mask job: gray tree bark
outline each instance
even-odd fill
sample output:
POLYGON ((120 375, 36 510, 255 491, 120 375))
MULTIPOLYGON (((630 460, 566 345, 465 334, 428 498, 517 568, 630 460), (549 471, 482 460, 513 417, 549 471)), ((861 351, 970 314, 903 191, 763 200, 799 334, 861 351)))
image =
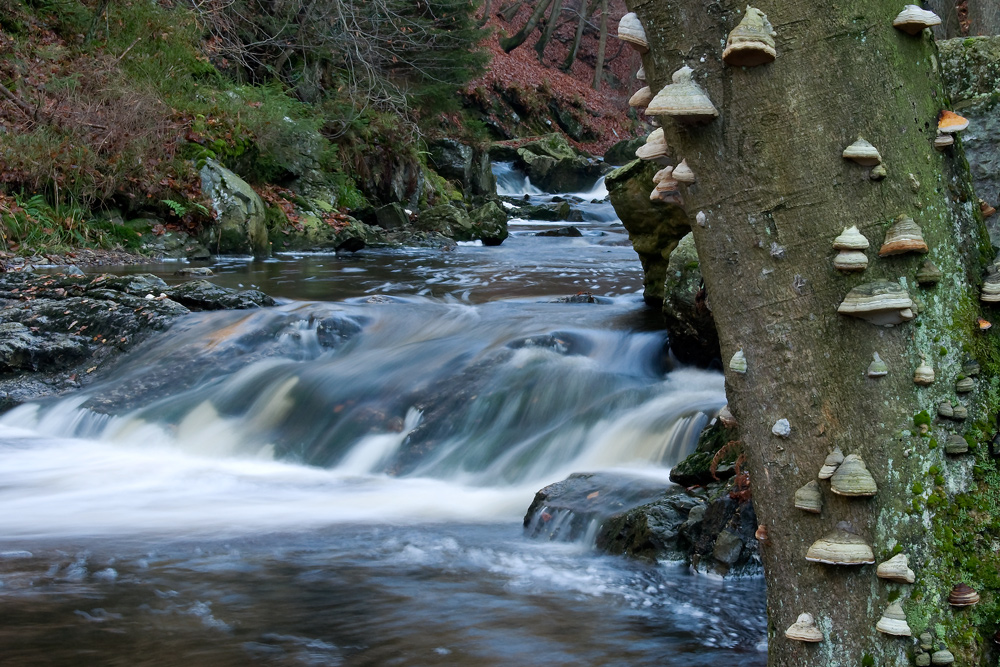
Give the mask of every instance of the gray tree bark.
POLYGON ((969 35, 1000 35, 1000 0, 968 0, 969 35))
POLYGON ((984 268, 992 255, 958 139, 953 152, 934 151, 937 117, 945 99, 930 32, 912 37, 891 27, 903 4, 894 0, 763 0, 758 6, 775 25, 778 56, 774 63, 749 69, 726 66, 721 57, 727 34, 742 20, 744 1, 626 0, 641 19, 652 50, 643 57, 647 78, 654 91, 669 83, 672 72, 687 64, 720 111, 717 120, 695 127, 660 118, 676 160, 687 159, 698 180, 682 192, 693 230, 725 360, 742 348, 749 367, 746 375, 725 370, 730 409, 739 421, 756 511, 766 535, 761 547, 767 585, 770 665, 887 666, 912 664, 917 641, 883 634, 874 627, 891 601, 901 601, 914 636, 929 630, 955 654, 958 664, 985 664, 996 657, 990 640, 1000 618, 995 590, 1000 587, 994 541, 1000 530, 1000 474, 987 446, 995 431, 1000 354, 994 333, 979 333, 976 317, 1000 318, 995 312, 984 314, 978 297, 984 268), (878 563, 902 551, 918 577, 912 586, 876 578, 875 565, 839 566, 806 562, 808 546, 845 520, 872 546, 878 563), (822 514, 809 514, 793 508, 794 491, 816 477, 825 457, 835 447, 863 457, 880 489, 872 499, 833 495, 824 480, 822 514), (900 282, 920 304, 917 319, 888 329, 836 313, 838 305, 853 287, 879 279, 900 282), (877 257, 886 229, 899 214, 911 215, 922 228, 931 254, 877 257), (832 268, 834 237, 853 224, 871 241, 866 272, 844 276, 832 268), (860 135, 879 148, 889 177, 871 181, 869 168, 843 159, 840 153, 860 135), (783 632, 805 611, 815 617, 825 640, 807 645, 787 639, 783 632), (984 600, 971 612, 949 607, 947 593, 962 580, 978 589, 984 600), (946 276, 935 288, 917 287, 913 274, 928 256, 946 276), (958 395, 954 386, 969 358, 982 364, 973 393, 958 395), (932 419, 941 400, 968 404, 966 422, 932 419), (955 457, 942 453, 949 433, 963 434, 974 443, 971 454, 955 457), (937 381, 926 389, 913 383, 913 373, 923 354, 934 365, 937 381), (868 378, 865 371, 876 352, 890 365, 888 377, 868 378), (771 433, 780 418, 792 424, 787 439, 771 433))
POLYGON ((600 90, 603 73, 607 39, 608 21, 608 0, 601 0, 600 9, 601 17, 599 43, 595 67, 595 72, 592 87, 595 90, 600 90))
POLYGON ((536 27, 539 22, 553 0, 538 0, 538 4, 526 23, 514 36, 500 39, 499 43, 502 49, 508 53, 522 44, 536 27))
POLYGON ((553 0, 551 11, 544 31, 535 44, 535 49, 540 63, 544 63, 544 52, 558 24, 562 9, 562 0, 553 0))

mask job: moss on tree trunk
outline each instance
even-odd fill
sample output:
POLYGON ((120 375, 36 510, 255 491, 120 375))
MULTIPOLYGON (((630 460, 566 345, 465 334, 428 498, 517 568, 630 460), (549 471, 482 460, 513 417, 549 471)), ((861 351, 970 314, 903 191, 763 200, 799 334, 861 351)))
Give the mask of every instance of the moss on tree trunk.
POLYGON ((767 579, 770 665, 912 665, 917 640, 878 633, 874 627, 891 600, 901 601, 914 636, 929 630, 948 645, 960 664, 987 664, 996 658, 991 638, 998 622, 996 538, 1000 533, 1000 477, 986 445, 995 432, 1000 354, 995 333, 979 333, 976 316, 1000 319, 996 311, 983 313, 977 294, 991 251, 959 144, 946 154, 933 150, 938 111, 947 104, 930 33, 910 37, 890 25, 903 3, 887 1, 769 0, 758 5, 776 27, 777 61, 750 69, 725 66, 721 58, 726 35, 742 19, 745 3, 728 0, 706 4, 692 0, 628 0, 644 26, 651 48, 643 63, 654 91, 669 83, 671 73, 687 64, 720 111, 720 118, 696 128, 661 119, 675 159, 687 159, 698 180, 682 192, 689 217, 703 220, 692 228, 725 359, 743 348, 750 369, 744 376, 726 370, 730 409, 739 421, 758 515, 769 535, 761 550, 767 579), (872 546, 879 562, 902 550, 918 577, 912 586, 877 579, 874 566, 828 566, 805 561, 806 549, 841 521, 848 521, 872 546), (823 513, 810 515, 793 508, 794 491, 813 479, 833 447, 863 456, 879 486, 871 499, 837 497, 823 481, 823 513), (837 314, 837 306, 853 287, 879 279, 902 283, 921 305, 917 319, 888 329, 837 314), (878 258, 878 249, 891 222, 902 213, 913 217, 922 228, 931 253, 878 258), (833 269, 832 239, 853 224, 871 241, 867 271, 844 276, 833 269), (841 152, 860 135, 878 147, 889 175, 882 182, 869 179, 870 168, 842 159, 841 152), (826 639, 812 646, 786 639, 784 631, 803 612, 814 614, 826 639), (947 605, 948 591, 961 580, 980 590, 982 603, 963 612, 947 605), (919 427, 944 399, 968 404, 969 417, 964 423, 930 418, 926 434, 919 427), (956 395, 955 382, 969 358, 983 365, 972 394, 956 395), (934 288, 917 287, 913 274, 928 256, 945 273, 934 288), (942 445, 949 432, 967 436, 974 444, 967 456, 945 456, 942 445), (923 389, 911 380, 922 354, 933 363, 938 381, 923 389), (887 377, 870 379, 865 372, 875 351, 890 365, 887 377), (792 425, 787 439, 772 435, 772 426, 783 417, 792 425))

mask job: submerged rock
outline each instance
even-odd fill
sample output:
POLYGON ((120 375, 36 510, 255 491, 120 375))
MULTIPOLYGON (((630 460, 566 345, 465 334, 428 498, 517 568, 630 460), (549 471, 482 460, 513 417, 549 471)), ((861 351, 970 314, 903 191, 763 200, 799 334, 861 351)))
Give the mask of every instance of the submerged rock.
POLYGON ((507 214, 496 202, 491 201, 475 211, 471 214, 475 237, 481 239, 484 245, 491 246, 499 245, 508 237, 507 214))

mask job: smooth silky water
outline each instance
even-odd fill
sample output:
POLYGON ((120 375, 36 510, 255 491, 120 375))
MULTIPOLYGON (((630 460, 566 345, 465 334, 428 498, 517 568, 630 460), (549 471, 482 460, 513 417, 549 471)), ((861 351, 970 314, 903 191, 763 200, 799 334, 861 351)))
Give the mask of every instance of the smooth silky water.
MULTIPOLYGON (((512 236, 502 246, 282 256, 264 262, 230 259, 213 265, 219 285, 258 287, 285 300, 277 309, 192 314, 124 359, 108 377, 67 399, 21 406, 0 419, 0 665, 764 665, 767 641, 760 579, 722 581, 673 564, 648 565, 596 554, 589 543, 557 543, 524 538, 520 522, 535 491, 574 472, 619 470, 664 480, 670 466, 692 449, 702 424, 726 401, 720 374, 675 366, 642 303, 640 269, 623 231, 598 185, 568 201, 583 214, 580 238, 536 237, 554 224, 512 219, 512 236), (557 303, 556 298, 590 291, 599 303, 557 303)), ((495 165, 501 194, 551 200, 506 165, 495 165)), ((170 281, 177 264, 152 267, 170 281)))

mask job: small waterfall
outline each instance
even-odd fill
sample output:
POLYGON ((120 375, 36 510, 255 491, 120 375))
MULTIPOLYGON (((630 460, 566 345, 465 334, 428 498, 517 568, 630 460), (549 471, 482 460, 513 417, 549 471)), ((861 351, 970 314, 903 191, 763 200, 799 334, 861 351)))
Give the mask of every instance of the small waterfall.
POLYGON ((515 168, 513 162, 493 162, 491 166, 493 173, 497 180, 497 194, 501 196, 520 197, 527 195, 535 196, 544 194, 540 189, 531 184, 529 177, 515 168))

